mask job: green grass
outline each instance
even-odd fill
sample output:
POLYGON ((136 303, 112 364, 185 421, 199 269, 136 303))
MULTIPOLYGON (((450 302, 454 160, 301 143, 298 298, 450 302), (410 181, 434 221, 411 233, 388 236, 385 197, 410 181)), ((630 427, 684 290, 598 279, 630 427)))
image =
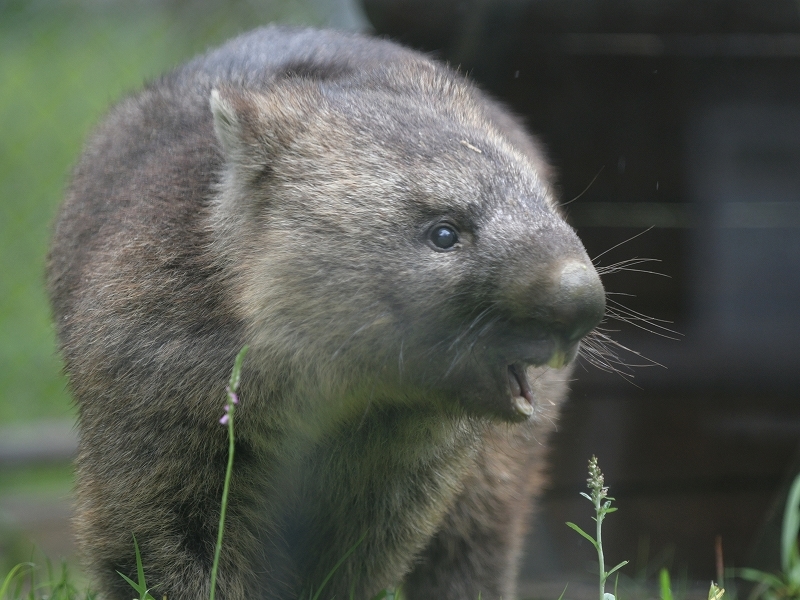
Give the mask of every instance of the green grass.
POLYGON ((30 562, 17 564, 0 582, 0 599, 27 600, 91 600, 95 597, 81 582, 74 579, 72 570, 65 563, 61 563, 57 568, 47 561, 43 566, 30 562))
POLYGON ((0 496, 15 495, 67 496, 72 492, 74 478, 72 465, 68 463, 62 464, 43 464, 22 468, 4 468, 0 470, 0 496))
POLYGON ((157 20, 140 19, 127 29, 107 18, 83 23, 57 12, 28 21, 0 19, 4 25, 0 31, 0 125, 4 136, 0 151, 0 254, 3 258, 3 276, 0 280, 0 422, 4 422, 70 415, 70 406, 55 347, 43 282, 43 271, 51 223, 70 169, 92 124, 99 118, 109 101, 119 97, 125 89, 134 87, 149 70, 155 70, 152 36, 158 28, 157 20), (148 50, 136 50, 137 45, 148 50))
POLYGON ((783 516, 780 547, 781 567, 780 572, 772 573, 750 568, 733 569, 731 574, 755 585, 748 596, 749 600, 800 600, 800 549, 798 545, 798 537, 800 533, 800 474, 793 482, 788 494, 783 516))

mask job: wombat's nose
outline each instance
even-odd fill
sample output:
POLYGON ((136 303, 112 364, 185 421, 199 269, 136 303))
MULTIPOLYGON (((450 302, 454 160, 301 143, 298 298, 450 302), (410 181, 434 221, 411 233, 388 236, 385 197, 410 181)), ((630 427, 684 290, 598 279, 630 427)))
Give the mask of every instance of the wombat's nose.
POLYGON ((552 306, 553 327, 566 345, 576 342, 588 333, 601 322, 605 309, 605 292, 598 274, 592 266, 580 260, 572 260, 562 265, 558 279, 558 285, 552 306))

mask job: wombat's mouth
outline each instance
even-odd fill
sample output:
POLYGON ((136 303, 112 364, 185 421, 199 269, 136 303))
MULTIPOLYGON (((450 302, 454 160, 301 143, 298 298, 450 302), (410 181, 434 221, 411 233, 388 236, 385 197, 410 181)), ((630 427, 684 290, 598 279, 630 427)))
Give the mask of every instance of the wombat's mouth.
POLYGON ((574 343, 564 350, 560 349, 557 344, 547 360, 516 361, 507 366, 507 376, 513 410, 519 418, 528 418, 534 413, 535 405, 535 397, 527 375, 527 367, 533 365, 542 366, 546 365, 552 368, 560 369, 570 363, 576 357, 579 347, 579 343, 574 343))
POLYGON ((517 362, 508 366, 508 378, 512 399, 512 403, 514 408, 519 415, 527 417, 533 414, 534 410, 534 397, 526 373, 526 365, 517 362))

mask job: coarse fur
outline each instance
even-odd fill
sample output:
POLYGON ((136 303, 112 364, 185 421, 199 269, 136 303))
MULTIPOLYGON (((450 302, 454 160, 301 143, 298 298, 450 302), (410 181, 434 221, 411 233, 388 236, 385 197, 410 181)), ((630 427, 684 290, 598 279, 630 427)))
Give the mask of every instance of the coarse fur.
POLYGON ((567 356, 598 319, 597 302, 564 334, 565 264, 579 264, 593 279, 572 296, 603 294, 578 238, 558 213, 542 153, 516 120, 457 73, 398 45, 358 35, 269 27, 244 35, 172 72, 116 105, 87 144, 57 221, 48 266, 48 283, 61 350, 79 412, 77 532, 88 572, 104 600, 129 600, 132 592, 116 571, 134 577, 133 535, 137 538, 152 595, 177 600, 207 598, 227 451, 227 430, 220 426, 226 378, 238 349, 251 345, 243 370, 235 460, 216 597, 226 600, 307 598, 348 551, 355 548, 325 587, 323 597, 368 599, 383 588, 402 584, 407 599, 512 599, 531 498, 540 489, 547 436, 565 393, 569 370, 546 367, 553 356, 567 356), (532 414, 520 414, 511 399, 512 362, 523 365, 516 381, 529 381, 532 414), (441 223, 457 232, 458 244, 442 249, 431 243, 431 231, 441 223))

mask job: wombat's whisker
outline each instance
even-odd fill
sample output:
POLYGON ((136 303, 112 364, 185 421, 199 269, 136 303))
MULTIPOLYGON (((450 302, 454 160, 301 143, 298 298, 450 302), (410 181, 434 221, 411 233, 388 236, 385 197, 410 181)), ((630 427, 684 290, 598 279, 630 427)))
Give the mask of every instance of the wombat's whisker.
POLYGON ((652 262, 662 262, 658 259, 650 259, 634 258, 604 267, 596 267, 599 275, 607 275, 622 272, 635 272, 655 275, 670 278, 669 275, 656 271, 631 268, 636 265, 652 262))
POLYGON ((650 274, 663 277, 670 278, 670 276, 666 274, 655 271, 622 267, 615 270, 614 272, 620 272, 622 271, 639 273, 650 274))
POLYGON ((607 317, 626 323, 653 334, 667 339, 678 340, 680 335, 679 333, 671 329, 660 324, 668 321, 652 318, 632 310, 610 299, 609 304, 617 304, 614 306, 607 306, 606 313, 607 317))
POLYGON ((591 335, 581 342, 581 352, 586 351, 585 358, 589 361, 597 361, 592 364, 610 372, 615 372, 626 377, 632 377, 633 374, 623 370, 628 369, 636 365, 631 365, 621 359, 618 355, 610 346, 613 345, 612 340, 602 338, 598 336, 591 335))
POLYGON ((471 338, 472 338, 466 349, 466 353, 472 354, 473 350, 479 339, 488 333, 496 324, 499 320, 499 317, 495 316, 485 324, 477 331, 472 334, 471 338))
POLYGON ((476 341, 480 338, 484 336, 499 322, 500 318, 499 316, 495 316, 485 324, 476 332, 474 336, 476 341))
POLYGON ((462 341, 464 337, 468 335, 480 322, 482 318, 489 314, 493 308, 493 306, 489 305, 480 312, 461 332, 458 336, 454 338, 447 350, 450 351, 462 341))
POLYGON ((560 208, 566 206, 577 200, 581 197, 588 191, 605 168, 605 165, 602 165, 596 174, 585 188, 576 196, 570 200, 559 204, 560 208))
MULTIPOLYGON (((673 323, 670 320, 651 317, 628 307, 613 299, 607 299, 608 303, 614 304, 617 309, 623 311, 628 314, 638 317, 642 320, 652 323, 673 323)), ((674 334, 679 335, 679 333, 668 329, 664 327, 664 329, 674 334)))
POLYGON ((373 325, 372 321, 362 325, 352 332, 352 334, 335 350, 331 356, 331 360, 335 359, 344 348, 359 334, 373 325))
POLYGON ((608 353, 612 355, 623 364, 629 367, 639 368, 657 366, 664 368, 666 367, 654 360, 642 355, 637 351, 631 349, 601 332, 595 330, 586 338, 581 343, 581 347, 587 339, 592 343, 596 341, 597 345, 595 347, 599 349, 604 353, 608 353), (639 364, 632 364, 623 362, 611 347, 614 347, 643 359, 647 363, 639 364))
POLYGON ((651 226, 643 231, 638 233, 623 241, 609 248, 592 258, 591 260, 594 265, 597 265, 597 260, 601 257, 615 249, 641 236, 648 232, 654 228, 654 226, 651 226))
POLYGON ((631 258, 606 266, 596 266, 598 274, 603 275, 609 274, 624 270, 629 267, 636 266, 636 265, 654 262, 663 262, 659 259, 647 258, 631 258))
MULTIPOLYGON (((602 341, 590 337, 585 339, 581 342, 580 355, 593 365, 603 370, 611 372, 618 372, 618 369, 615 365, 626 368, 630 366, 620 360, 616 353, 604 345, 602 341)), ((620 373, 626 376, 632 376, 628 373, 620 373)))
POLYGON ((659 326, 654 324, 652 328, 637 322, 643 320, 638 318, 630 317, 609 308, 606 312, 607 316, 614 319, 628 324, 638 329, 666 339, 677 340, 680 338, 655 330, 659 326))
POLYGON ((476 359, 473 355, 473 350, 479 339, 487 333, 498 322, 499 317, 493 316, 483 325, 479 329, 475 329, 480 319, 485 319, 490 316, 492 311, 495 307, 495 303, 491 303, 487 308, 482 311, 458 337, 450 346, 447 350, 451 350, 455 347, 455 352, 446 371, 442 377, 445 378, 453 372, 465 358, 476 359), (464 341, 468 339, 468 343, 464 341))
MULTIPOLYGON (((453 357, 444 375, 445 377, 450 374, 460 361, 464 353, 464 340, 469 337, 473 337, 476 341, 486 330, 491 325, 491 321, 485 326, 476 332, 475 328, 479 325, 480 321, 488 317, 494 308, 494 304, 492 303, 481 311, 467 326, 463 328, 450 344, 447 349, 448 352, 455 350, 453 357)), ((466 345, 467 352, 471 349, 475 342, 473 341, 466 345)))

